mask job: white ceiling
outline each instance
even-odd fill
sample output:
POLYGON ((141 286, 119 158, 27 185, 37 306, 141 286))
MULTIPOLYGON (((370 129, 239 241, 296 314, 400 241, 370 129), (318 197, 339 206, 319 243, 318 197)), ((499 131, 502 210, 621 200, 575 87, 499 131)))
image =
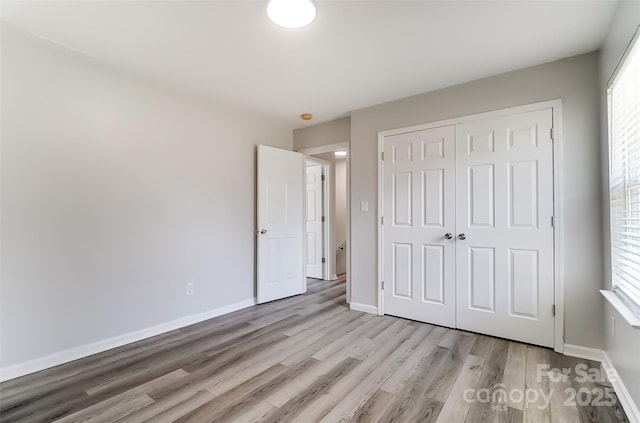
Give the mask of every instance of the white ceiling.
POLYGON ((618 1, 540 1, 317 1, 318 17, 312 25, 300 30, 286 30, 273 25, 266 17, 266 1, 94 1, 2 2, 2 20, 20 28, 95 57, 111 65, 273 116, 297 128, 341 117, 356 109, 598 49, 607 31, 618 1), (310 124, 297 118, 302 112, 312 112, 315 118, 310 124))

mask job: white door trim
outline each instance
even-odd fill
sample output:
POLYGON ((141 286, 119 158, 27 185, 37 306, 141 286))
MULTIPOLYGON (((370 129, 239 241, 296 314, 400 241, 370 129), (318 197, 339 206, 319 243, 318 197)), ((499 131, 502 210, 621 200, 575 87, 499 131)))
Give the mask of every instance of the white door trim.
POLYGON ((474 121, 552 108, 553 124, 553 187, 554 209, 554 301, 555 305, 554 338, 554 350, 560 353, 564 352, 564 274, 563 239, 564 206, 563 202, 564 186, 562 143, 562 99, 556 99, 547 101, 518 106, 482 113, 469 115, 407 127, 378 132, 378 151, 377 155, 378 167, 378 229, 377 233, 378 249, 377 307, 379 316, 384 314, 384 296, 382 292, 383 268, 383 247, 384 235, 382 221, 384 206, 382 187, 383 168, 382 153, 384 149, 384 138, 388 136, 474 121))
POLYGON ((351 182, 350 171, 351 167, 350 162, 350 141, 345 142, 330 144, 322 146, 299 150, 299 152, 308 157, 310 155, 331 152, 338 150, 346 150, 348 153, 346 160, 347 170, 347 184, 346 191, 347 199, 346 240, 346 302, 351 304, 351 198, 350 194, 351 190, 351 182))
POLYGON ((317 154, 325 153, 329 152, 333 152, 337 150, 349 150, 349 141, 344 142, 331 144, 299 150, 297 151, 307 156, 317 154))
MULTIPOLYGON (((311 162, 322 167, 322 173, 325 179, 322 188, 322 208, 325 219, 323 227, 323 250, 322 252, 325 262, 322 266, 322 280, 334 279, 334 275, 329 270, 334 268, 335 257, 330 253, 330 249, 333 244, 333 237, 330 230, 333 226, 333 221, 331 212, 333 205, 331 201, 331 197, 329 188, 333 182, 331 177, 333 166, 331 162, 307 156, 305 156, 305 163, 311 162)), ((307 253, 306 249, 308 244, 305 241, 305 258, 307 253)))

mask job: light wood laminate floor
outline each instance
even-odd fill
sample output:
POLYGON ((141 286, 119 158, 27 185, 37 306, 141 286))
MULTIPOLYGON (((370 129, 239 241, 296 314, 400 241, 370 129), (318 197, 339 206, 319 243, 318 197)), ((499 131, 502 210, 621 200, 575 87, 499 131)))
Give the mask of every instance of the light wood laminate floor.
POLYGON ((0 389, 0 421, 57 422, 297 422, 518 422, 611 422, 626 421, 620 405, 601 405, 606 398, 597 398, 607 387, 595 380, 586 380, 581 370, 600 369, 597 363, 565 357, 543 348, 387 316, 376 316, 347 309, 344 282, 310 281, 307 294, 246 309, 1 384, 0 389), (569 369, 572 373, 564 380, 557 371, 550 374, 537 366, 546 364, 552 369, 569 369), (572 392, 579 393, 572 403, 572 392))

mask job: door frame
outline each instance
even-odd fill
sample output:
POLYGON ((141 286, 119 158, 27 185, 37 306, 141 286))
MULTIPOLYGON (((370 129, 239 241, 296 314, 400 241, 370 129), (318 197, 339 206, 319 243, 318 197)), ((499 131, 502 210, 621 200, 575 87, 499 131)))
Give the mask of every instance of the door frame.
MULTIPOLYGON (((330 270, 334 261, 331 255, 329 254, 330 250, 329 248, 333 240, 329 229, 333 224, 332 216, 330 212, 332 204, 329 189, 331 182, 332 184, 331 171, 334 165, 330 162, 305 155, 305 195, 306 193, 306 169, 311 163, 322 167, 322 174, 324 178, 322 185, 322 213, 325 218, 322 231, 323 243, 322 254, 326 261, 322 266, 322 279, 331 279, 334 275, 330 274, 330 270)), ((307 203, 305 200, 305 246, 304 257, 306 258, 308 244, 306 238, 306 223, 307 203)), ((305 277, 307 272, 305 263, 305 277)))
POLYGON ((347 205, 346 228, 346 282, 346 302, 351 304, 351 199, 350 195, 351 191, 351 179, 350 172, 351 166, 350 162, 351 158, 350 149, 350 141, 343 142, 303 149, 297 151, 308 157, 309 155, 331 152, 338 150, 347 150, 346 164, 347 168, 346 173, 346 185, 347 205))
POLYGON ((383 185, 383 165, 382 154, 384 150, 384 138, 388 136, 475 121, 535 111, 545 109, 552 109, 553 141, 553 202, 554 224, 553 246, 554 302, 555 306, 554 327, 554 351, 564 353, 564 266, 563 247, 564 233, 563 229, 564 215, 564 186, 562 144, 562 99, 545 101, 495 110, 488 112, 474 114, 412 126, 378 132, 378 149, 377 158, 378 170, 377 193, 378 197, 377 242, 378 275, 377 279, 378 315, 384 315, 384 296, 382 291, 383 271, 383 249, 384 237, 383 214, 384 208, 383 185))

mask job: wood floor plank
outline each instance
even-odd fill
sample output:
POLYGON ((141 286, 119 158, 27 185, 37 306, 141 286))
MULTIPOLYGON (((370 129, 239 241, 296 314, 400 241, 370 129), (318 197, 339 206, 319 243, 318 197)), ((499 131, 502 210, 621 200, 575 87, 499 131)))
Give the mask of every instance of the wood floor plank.
MULTIPOLYGON (((548 364, 547 356, 545 352, 542 348, 533 346, 527 346, 525 381, 526 390, 537 393, 544 392, 549 392, 549 378, 541 375, 539 364, 548 364)), ((551 410, 543 395, 538 395, 526 399, 524 406, 524 422, 531 423, 552 423, 551 410)))
MULTIPOLYGON (((505 385, 505 391, 510 392, 517 390, 524 393, 525 385, 526 362, 527 354, 527 346, 519 343, 511 342, 509 346, 502 383, 505 385)), ((524 410, 524 394, 522 397, 515 395, 507 395, 507 406, 522 411, 524 410)))
POLYGON ((360 423, 374 423, 378 422, 392 402, 394 397, 393 395, 380 389, 374 393, 368 401, 355 411, 352 420, 350 421, 360 423))
MULTIPOLYGON (((581 422, 591 422, 604 423, 615 422, 621 420, 618 414, 621 409, 619 402, 613 390, 609 391, 610 387, 605 384, 600 383, 598 379, 593 380, 589 377, 584 376, 588 374, 596 375, 599 368, 599 363, 582 359, 575 358, 570 361, 572 373, 569 379, 573 389, 577 394, 574 400, 581 422), (611 392, 614 394, 612 404, 605 400, 611 392)), ((565 397, 565 399, 571 400, 572 398, 565 397)))
MULTIPOLYGON (((267 344, 260 343, 251 345, 249 349, 237 349, 231 348, 213 357, 209 360, 196 366, 187 377, 176 382, 170 386, 163 387, 150 392, 150 396, 156 400, 162 399, 163 397, 174 394, 177 390, 188 389, 193 392, 204 390, 209 386, 213 377, 228 368, 232 366, 244 363, 255 355, 263 351, 267 348, 267 344)), ((275 342, 286 339, 286 335, 282 334, 278 334, 275 342)))
MULTIPOLYGON (((58 423, 67 423, 87 420, 93 416, 101 414, 106 410, 110 409, 131 398, 135 398, 148 395, 152 390, 167 386, 189 375, 183 370, 179 369, 172 372, 152 380, 115 396, 82 409, 57 420, 58 423)), ((119 418, 125 417, 121 415, 119 418)))
MULTIPOLYGON (((388 338, 371 354, 365 357, 362 364, 349 374, 352 377, 363 380, 370 375, 372 370, 376 364, 388 363, 392 370, 390 374, 385 377, 385 381, 389 378, 427 335, 430 331, 430 327, 418 327, 406 326, 402 331, 398 332, 395 336, 388 338), (392 357, 397 357, 399 361, 398 365, 388 360, 392 357)), ((373 342, 370 342, 365 345, 367 346, 373 342)), ((350 354, 353 356, 360 354, 350 354)))
POLYGON ((93 423, 107 423, 115 421, 130 414, 135 411, 153 403, 153 400, 147 395, 143 395, 131 398, 120 401, 112 407, 86 419, 80 422, 93 423))
POLYGON ((275 407, 265 401, 260 401, 247 409, 243 410, 235 417, 235 421, 239 422, 248 423, 260 422, 265 420, 269 414, 275 410, 275 407))
POLYGON ((406 383, 401 391, 396 394, 392 403, 381 418, 380 421, 412 421, 411 416, 416 415, 422 408, 423 395, 429 386, 438 375, 438 371, 442 369, 450 358, 451 350, 437 345, 428 356, 423 357, 415 373, 406 383))
POLYGON ((118 420, 117 423, 164 422, 171 422, 191 412, 206 403, 214 399, 214 395, 207 391, 200 391, 195 393, 185 390, 171 397, 165 398, 160 401, 154 401, 153 403, 133 412, 127 416, 118 420))
POLYGON ((419 404, 420 406, 417 412, 411 416, 409 421, 418 422, 422 422, 427 423, 436 422, 439 414, 443 406, 443 403, 429 397, 424 397, 420 399, 419 404))
POLYGON ((439 371, 437 376, 429 386, 423 395, 429 398, 444 404, 462 368, 475 341, 475 337, 467 334, 459 333, 455 342, 450 349, 451 353, 448 361, 443 368, 439 371))
MULTIPOLYGON (((50 394, 56 395, 62 387, 69 386, 79 387, 97 380, 105 381, 105 375, 109 374, 113 377, 126 373, 133 367, 141 363, 146 363, 150 357, 158 356, 174 352, 178 348, 188 348, 196 344, 206 337, 213 336, 233 329, 228 327, 222 328, 214 327, 209 329, 207 333, 190 338, 185 342, 181 344, 171 342, 167 344, 155 345, 150 349, 127 360, 106 364, 89 357, 89 361, 95 364, 87 368, 79 364, 73 366, 71 372, 62 372, 62 377, 57 377, 50 376, 45 378, 44 382, 30 383, 24 385, 30 389, 15 388, 13 393, 3 392, 0 402, 0 409, 5 410, 12 407, 17 403, 23 402, 28 397, 31 403, 45 398, 50 394), (80 372, 75 371, 76 368, 82 368, 80 372)), ((63 365, 60 370, 67 369, 63 365)), ((43 402, 43 406, 47 403, 43 402)))
POLYGON ((578 422, 617 423, 626 421, 621 405, 603 406, 592 403, 575 407, 565 406, 566 396, 552 395, 549 407, 540 413, 531 408, 528 402, 503 396, 497 403, 465 399, 469 389, 495 391, 502 386, 508 391, 535 388, 546 394, 570 388, 596 390, 606 387, 598 382, 581 382, 574 377, 558 383, 548 378, 535 380, 538 365, 545 363, 558 368, 595 367, 600 364, 557 354, 550 350, 477 334, 430 325, 391 316, 378 316, 349 309, 345 301, 345 281, 310 281, 305 294, 250 307, 40 372, 0 384, 0 423, 29 422, 116 422, 120 423, 161 422, 299 422, 306 423, 347 421, 412 423, 437 421, 441 423, 482 422, 578 422))
POLYGON ((438 344, 439 346, 447 348, 452 348, 455 344, 457 340, 460 333, 459 331, 448 329, 447 331, 438 344))
POLYGON ((390 339, 397 338, 400 333, 407 332, 412 332, 413 328, 407 326, 406 322, 402 321, 396 321, 386 329, 372 339, 372 342, 368 343, 364 348, 359 349, 356 353, 352 354, 352 357, 362 361, 367 359, 371 355, 375 354, 380 348, 384 347, 385 343, 390 339))
POLYGON ((412 332, 402 332, 396 337, 390 338, 381 349, 369 358, 370 362, 379 364, 374 368, 368 369, 364 372, 366 360, 348 375, 357 378, 365 376, 357 386, 320 421, 327 423, 352 419, 354 413, 366 403, 411 353, 413 349, 426 335, 426 331, 418 336, 413 337, 413 332, 419 332, 421 328, 407 327, 412 332), (398 342, 402 337, 406 338, 402 342, 398 342))
POLYGON ((306 329, 314 327, 319 323, 335 315, 341 314, 347 311, 341 308, 334 308, 329 306, 322 309, 324 313, 315 312, 311 314, 306 316, 299 324, 292 328, 284 332, 286 335, 291 336, 296 334, 306 329), (312 316, 315 314, 317 316, 312 316))
POLYGON ((468 355, 461 371, 458 376, 438 417, 437 423, 463 423, 469 411, 471 403, 467 398, 472 398, 474 393, 486 361, 484 358, 468 355))
MULTIPOLYGON (((476 388, 478 390, 486 389, 493 393, 497 385, 501 385, 509 347, 509 342, 501 339, 496 339, 492 342, 493 346, 482 372, 476 388)), ((481 423, 492 422, 495 420, 497 404, 492 404, 491 402, 479 401, 475 400, 471 405, 465 421, 467 423, 481 423)))
MULTIPOLYGON (((523 423, 523 411, 507 406, 506 408, 502 409, 496 414, 494 419, 494 423, 523 423)), ((578 422, 558 420, 556 423, 578 423, 578 422)))
MULTIPOLYGON (((340 330, 331 330, 338 327, 323 329, 323 335, 320 339, 304 348, 299 350, 283 359, 281 363, 285 365, 293 365, 303 360, 307 357, 312 355, 319 350, 344 335, 345 332, 348 332, 360 325, 360 320, 362 318, 362 314, 352 314, 349 320, 337 322, 343 328, 340 330)), ((310 332, 314 332, 314 329, 310 328, 310 332)))
MULTIPOLYGON (((361 381, 351 377, 347 374, 338 380, 326 390, 324 390, 315 395, 307 404, 303 412, 305 421, 310 422, 319 422, 325 416, 347 395, 357 386, 361 383, 361 381)), ((299 420, 293 419, 289 420, 285 419, 286 422, 296 422, 299 420)))
POLYGON ((374 319, 372 315, 366 315, 358 321, 362 323, 360 324, 352 330, 345 333, 342 337, 338 338, 321 348, 316 352, 312 354, 312 357, 319 360, 323 360, 338 351, 346 348, 364 333, 378 324, 378 319, 374 319))
POLYGON ((261 404, 272 391, 295 377, 300 372, 306 368, 315 364, 318 361, 310 358, 294 366, 287 368, 275 377, 269 380, 243 395, 239 395, 232 389, 226 395, 218 397, 219 401, 212 401, 202 406, 190 413, 186 416, 176 421, 182 423, 200 423, 206 421, 237 421, 238 416, 242 414, 246 408, 261 404))
POLYGON ((439 327, 435 327, 427 336, 416 348, 407 359, 387 381, 382 385, 381 389, 389 393, 394 394, 398 393, 404 386, 409 379, 416 374, 420 367, 420 364, 424 357, 428 357, 438 344, 440 340, 446 333, 447 329, 439 327))
POLYGON ((380 316, 376 319, 380 322, 376 326, 372 328, 368 331, 363 334, 363 337, 367 338, 372 339, 376 337, 397 321, 397 319, 387 316, 380 316))
POLYGON ((496 342, 498 341, 494 338, 488 336, 476 334, 476 340, 470 354, 482 358, 489 359, 491 355, 496 342))
POLYGON ((361 346, 371 341, 365 338, 356 338, 348 347, 338 351, 321 361, 316 365, 299 374, 299 376, 273 393, 267 398, 267 402, 277 407, 281 407, 301 392, 307 390, 314 383, 325 376, 343 361, 349 358, 352 351, 356 350, 361 346))
POLYGON ((552 372, 549 376, 550 407, 551 419, 554 422, 564 422, 569 423, 580 422, 580 418, 578 412, 577 407, 566 402, 570 397, 566 394, 567 390, 572 388, 572 384, 569 376, 564 374, 561 372, 552 372))
MULTIPOLYGON (((125 378, 128 373, 140 366, 147 367, 155 360, 162 362, 175 354, 190 350, 214 334, 219 334, 234 329, 229 327, 219 328, 214 327, 204 334, 199 334, 181 343, 175 342, 157 345, 153 348, 136 355, 126 360, 102 365, 69 377, 61 377, 57 381, 22 392, 18 395, 7 398, 3 396, 0 408, 2 417, 17 415, 12 411, 8 411, 16 407, 16 402, 21 403, 25 398, 29 398, 28 404, 19 414, 24 414, 30 408, 41 408, 48 416, 56 417, 77 411, 82 404, 86 407, 101 401, 106 397, 114 396, 135 386, 128 382, 117 384, 116 389, 104 392, 99 396, 95 395, 84 398, 76 391, 92 384, 108 383, 113 379, 125 378), (70 399, 65 401, 65 396, 70 399)), ((162 372, 155 372, 135 381, 142 383, 160 376, 162 372)), ((189 360, 188 355, 184 360, 189 360)))
MULTIPOLYGON (((313 382, 313 383, 275 410, 262 421, 266 422, 276 422, 295 421, 300 417, 308 418, 307 414, 300 416, 305 410, 308 403, 313 401, 320 396, 327 394, 332 386, 360 363, 352 358, 346 358, 326 373, 313 382)), ((268 398, 267 402, 273 404, 268 398)))
MULTIPOLYGON (((289 355, 306 347, 324 336, 321 332, 313 335, 295 337, 297 336, 292 336, 282 341, 273 348, 267 349, 258 353, 246 361, 242 362, 242 365, 237 365, 229 367, 209 379, 207 385, 206 389, 216 395, 219 395, 253 377, 268 368, 276 364, 281 360, 289 355)), ((309 359, 305 358, 301 363, 309 359)))

